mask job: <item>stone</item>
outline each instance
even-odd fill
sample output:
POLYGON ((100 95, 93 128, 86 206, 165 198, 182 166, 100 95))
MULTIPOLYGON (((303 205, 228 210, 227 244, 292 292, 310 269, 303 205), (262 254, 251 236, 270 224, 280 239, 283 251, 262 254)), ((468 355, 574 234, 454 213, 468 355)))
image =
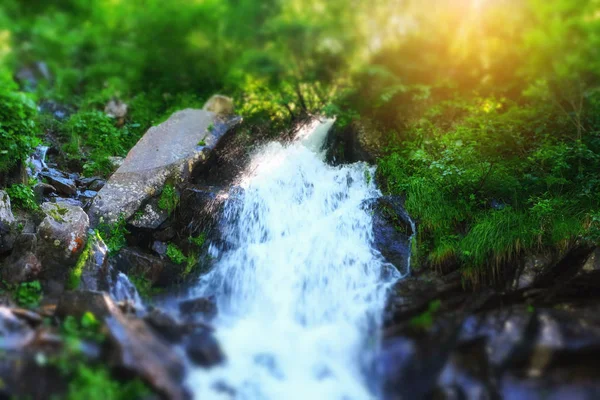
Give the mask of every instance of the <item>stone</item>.
POLYGON ((523 262, 523 266, 516 271, 511 287, 514 290, 524 289, 533 286, 538 279, 543 275, 552 264, 556 261, 554 255, 547 253, 540 253, 526 256, 523 262))
POLYGON ((181 315, 185 317, 185 318, 196 319, 197 317, 201 317, 209 320, 214 318, 217 314, 217 307, 214 297, 201 297, 196 299, 185 300, 179 303, 179 308, 181 315))
POLYGON ((89 211, 93 226, 97 224, 101 216, 108 223, 114 222, 121 214, 127 219, 131 218, 149 199, 158 195, 168 180, 178 183, 185 181, 191 173, 195 165, 206 160, 211 151, 230 128, 240 120, 239 118, 221 119, 214 113, 202 110, 187 109, 175 113, 165 122, 149 129, 146 133, 130 151, 123 163, 97 195, 89 211), (202 140, 203 145, 199 145, 202 140))
POLYGON ((183 337, 192 332, 195 328, 195 326, 183 323, 166 311, 158 308, 154 308, 143 318, 155 332, 166 340, 172 343, 177 343, 181 341, 183 337))
POLYGON ((6 191, 0 189, 0 222, 7 224, 11 224, 15 222, 15 219, 12 211, 10 198, 6 191))
POLYGON ((209 368, 219 364, 224 361, 225 358, 219 344, 211 330, 204 329, 190 335, 187 340, 186 351, 190 359, 196 364, 203 367, 209 368))
POLYGON ((51 202, 60 205, 67 205, 75 207, 80 207, 81 209, 84 205, 82 201, 72 198, 55 197, 51 199, 51 202))
POLYGON ((118 119, 122 119, 126 117, 128 110, 128 105, 120 100, 111 99, 106 105, 104 111, 109 117, 118 119))
POLYGON ((86 187, 90 190, 98 192, 99 191, 103 188, 106 183, 106 181, 102 179, 98 178, 91 181, 91 183, 86 187))
POLYGON ((119 311, 107 292, 84 290, 81 291, 67 291, 61 294, 56 307, 55 315, 61 318, 71 315, 77 318, 81 318, 88 311, 92 313, 99 319, 109 316, 119 311))
POLYGON ((167 220, 169 216, 169 211, 161 209, 158 205, 158 198, 152 198, 130 221, 131 225, 138 228, 151 229, 157 229, 161 225, 167 220))
POLYGON ((204 110, 212 112, 218 115, 226 116, 233 115, 234 109, 233 99, 219 94, 214 94, 216 95, 211 96, 208 101, 204 104, 203 109, 204 110))
POLYGON ((414 224, 403 207, 401 199, 396 196, 384 196, 368 203, 367 208, 373 212, 373 223, 374 245, 388 262, 394 265, 399 272, 404 275, 408 274, 410 266, 408 264, 410 258, 411 244, 411 238, 414 232, 414 224))
POLYGON ((100 237, 92 233, 90 236, 86 252, 81 257, 86 257, 81 270, 80 280, 77 289, 85 291, 103 291, 109 293, 113 300, 119 302, 125 301, 130 303, 135 306, 141 306, 142 303, 136 288, 129 280, 126 275, 118 271, 109 263, 108 254, 108 248, 100 237))
POLYGON ((152 250, 156 252, 159 256, 163 256, 166 255, 166 254, 168 247, 167 243, 159 241, 154 241, 152 246, 152 250))
POLYGON ((5 260, 0 271, 0 275, 3 280, 11 284, 17 284, 32 280, 37 279, 42 270, 42 264, 35 254, 30 251, 24 252, 26 253, 16 252, 5 260))
POLYGON ((57 189, 53 186, 49 184, 41 182, 38 182, 33 188, 34 194, 35 192, 36 198, 40 201, 42 201, 43 197, 48 195, 57 192, 57 189))
POLYGON ((38 255, 43 266, 44 272, 48 277, 59 278, 64 278, 70 267, 74 266, 86 243, 89 220, 87 215, 82 208, 65 204, 43 203, 41 207, 46 216, 37 228, 38 255))
POLYGON ((80 193, 80 197, 84 199, 92 199, 96 196, 98 192, 90 190, 86 190, 80 193))
POLYGON ((139 249, 133 248, 122 248, 114 258, 115 266, 118 270, 123 272, 128 275, 132 275, 142 277, 146 279, 154 285, 167 286, 177 281, 182 267, 174 264, 165 259, 148 254, 139 249))
POLYGON ((112 366, 130 371, 144 380, 167 399, 172 400, 183 400, 189 397, 182 385, 185 369, 185 364, 174 349, 155 335, 145 322, 139 319, 128 318, 118 311, 105 319, 110 345, 109 362, 112 366))
POLYGON ((40 175, 48 180, 48 181, 58 192, 68 196, 75 196, 77 193, 77 189, 74 180, 66 177, 61 176, 46 172, 42 172, 40 175))
POLYGON ((0 221, 0 255, 11 251, 14 245, 16 237, 14 230, 10 224, 0 221))

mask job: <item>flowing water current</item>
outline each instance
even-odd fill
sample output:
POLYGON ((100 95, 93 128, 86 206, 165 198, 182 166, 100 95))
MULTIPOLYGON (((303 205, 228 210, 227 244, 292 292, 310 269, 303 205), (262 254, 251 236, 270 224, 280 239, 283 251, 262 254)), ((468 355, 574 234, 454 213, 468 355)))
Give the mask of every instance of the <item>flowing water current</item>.
POLYGON ((199 369, 190 374, 188 383, 196 399, 284 400, 349 400, 378 398, 377 387, 369 364, 378 346, 378 331, 387 289, 401 276, 373 247, 372 214, 364 205, 366 200, 381 196, 372 179, 374 168, 362 163, 335 167, 325 163, 324 140, 334 120, 325 120, 303 128, 291 144, 270 143, 255 154, 239 183, 239 193, 226 200, 221 230, 228 244, 220 249, 210 248, 218 261, 210 273, 204 276, 196 288, 197 294, 216 296, 219 314, 215 322, 217 338, 227 358, 224 364, 209 370, 199 369))

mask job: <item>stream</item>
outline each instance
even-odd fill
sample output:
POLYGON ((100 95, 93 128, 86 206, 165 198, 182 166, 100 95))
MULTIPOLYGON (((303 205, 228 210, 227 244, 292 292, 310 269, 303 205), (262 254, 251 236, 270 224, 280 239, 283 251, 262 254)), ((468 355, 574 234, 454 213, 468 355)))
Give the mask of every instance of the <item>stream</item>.
POLYGON ((195 289, 196 295, 215 296, 219 312, 215 325, 217 338, 227 358, 225 363, 208 371, 199 368, 189 375, 188 384, 197 399, 246 399, 250 400, 303 399, 353 400, 379 398, 379 387, 372 361, 379 348, 379 328, 388 288, 402 276, 373 246, 372 214, 364 205, 365 201, 382 196, 372 180, 376 168, 363 163, 339 166, 327 165, 323 144, 334 120, 316 121, 300 130, 291 143, 272 142, 258 150, 226 202, 221 222, 224 246, 211 245, 212 256, 217 260, 211 272, 201 278, 195 289))

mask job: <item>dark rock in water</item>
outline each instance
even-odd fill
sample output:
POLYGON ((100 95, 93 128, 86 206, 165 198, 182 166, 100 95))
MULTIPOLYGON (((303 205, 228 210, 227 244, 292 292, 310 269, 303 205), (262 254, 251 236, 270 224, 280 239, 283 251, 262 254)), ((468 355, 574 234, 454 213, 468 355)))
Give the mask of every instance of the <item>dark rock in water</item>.
POLYGON ((209 320, 214 318, 217 314, 217 306, 214 297, 201 297, 193 299, 182 301, 179 305, 179 309, 182 316, 186 318, 193 319, 200 317, 209 320))
POLYGON ((129 248, 123 248, 114 258, 116 268, 128 275, 133 275, 143 277, 152 283, 161 286, 167 286, 177 281, 181 267, 174 264, 165 259, 160 258, 146 253, 139 249, 129 248))
POLYGON ((45 100, 40 103, 38 108, 40 112, 52 114, 55 119, 60 120, 64 120, 70 116, 74 111, 74 110, 69 107, 65 105, 54 102, 55 101, 45 100))
POLYGON ((3 340, 0 340, 0 349, 4 351, 19 349, 29 343, 34 338, 34 333, 29 324, 21 318, 18 318, 12 310, 4 306, 0 306, 0 336, 3 340))
POLYGON ((49 203, 44 203, 41 210, 47 215, 37 229, 38 257, 42 263, 44 275, 49 278, 64 279, 70 267, 74 266, 84 248, 87 238, 87 233, 89 222, 87 214, 79 207, 49 203))
POLYGON ((369 202, 366 206, 373 211, 373 224, 374 244, 387 261, 394 265, 402 274, 408 273, 411 247, 410 239, 413 234, 413 227, 412 222, 403 207, 401 198, 394 196, 385 196, 369 202))
POLYGON ((75 196, 77 193, 77 189, 74 180, 69 178, 63 177, 56 174, 51 173, 47 172, 43 172, 39 175, 47 179, 50 184, 55 187, 58 192, 68 196, 75 196))
POLYGON ((209 368, 222 362, 225 358, 218 342, 211 331, 206 329, 195 333, 189 336, 185 347, 188 355, 193 362, 198 365, 209 368))
POLYGON ((327 160, 335 164, 344 164, 362 161, 372 163, 380 156, 387 143, 386 135, 376 127, 374 123, 366 118, 359 121, 354 121, 344 127, 334 126, 327 139, 327 160))
POLYGON ((189 399, 189 394, 185 392, 182 383, 185 369, 183 361, 171 347, 156 336, 154 334, 144 321, 137 319, 129 319, 117 311, 105 319, 106 326, 109 332, 110 352, 109 360, 112 366, 131 371, 149 384, 166 398, 172 400, 189 399))
POLYGON ((98 192, 90 190, 86 190, 80 193, 80 197, 84 199, 92 199, 96 196, 98 192))
POLYGON ((93 233, 90 237, 89 253, 84 255, 86 258, 81 271, 81 275, 78 290, 98 291, 99 290, 109 293, 115 301, 127 301, 136 306, 141 306, 141 301, 138 293, 135 287, 124 274, 112 267, 108 259, 108 249, 102 239, 93 233))
POLYGON ((194 325, 187 323, 183 323, 169 313, 163 310, 154 307, 144 318, 144 319, 156 333, 171 343, 178 343, 187 335, 194 331, 197 327, 194 325))
POLYGON ((184 182, 189 177, 195 165, 207 159, 210 152, 229 129, 240 120, 235 118, 221 118, 209 111, 188 109, 174 113, 168 120, 157 126, 150 128, 129 153, 126 159, 99 193, 90 209, 90 216, 95 224, 101 216, 108 222, 112 222, 122 215, 128 220, 151 198, 159 194, 167 181, 184 182))

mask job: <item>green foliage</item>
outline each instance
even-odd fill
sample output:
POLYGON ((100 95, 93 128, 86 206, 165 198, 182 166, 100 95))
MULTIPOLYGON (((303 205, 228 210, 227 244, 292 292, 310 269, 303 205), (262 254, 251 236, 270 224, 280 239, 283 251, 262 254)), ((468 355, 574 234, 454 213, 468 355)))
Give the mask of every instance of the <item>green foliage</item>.
POLYGON ((153 284, 150 280, 140 276, 133 275, 129 277, 129 278, 136 288, 141 298, 145 300, 150 300, 154 296, 163 292, 163 289, 159 288, 153 286, 153 284))
POLYGON ((426 330, 430 329, 433 325, 435 315, 437 314, 441 306, 441 300, 435 300, 430 302, 426 311, 410 319, 410 325, 414 328, 422 330, 426 330))
POLYGON ((175 245, 171 243, 169 243, 167 247, 167 251, 166 253, 169 258, 176 264, 181 264, 187 260, 187 259, 184 253, 175 245))
POLYGON ((91 312, 87 312, 78 320, 72 316, 67 316, 61 326, 61 334, 65 348, 61 355, 49 361, 64 375, 68 377, 69 382, 66 399, 71 400, 78 400, 95 399, 100 400, 108 398, 115 399, 143 398, 151 393, 147 387, 138 379, 122 382, 113 378, 107 366, 90 364, 86 359, 82 351, 82 341, 90 341, 101 343, 105 341, 105 335, 102 329, 102 325, 91 312))
POLYGON ((179 194, 173 185, 168 184, 164 186, 164 187, 159 198, 158 205, 159 208, 166 211, 170 214, 175 210, 179 203, 179 194))
POLYGON ((2 69, 0 65, 0 173, 4 173, 13 167, 20 161, 24 161, 31 153, 33 148, 40 143, 37 134, 34 118, 37 112, 35 104, 31 97, 23 93, 18 91, 15 84, 12 80, 2 69))
POLYGON ((207 237, 206 233, 204 231, 197 236, 193 237, 191 236, 188 238, 189 242, 200 248, 201 247, 205 244, 207 237))
POLYGON ((14 184, 9 187, 6 190, 11 200, 11 205, 21 209, 34 211, 39 209, 39 205, 37 203, 33 189, 30 186, 22 184, 14 184))
POLYGON ((69 271, 69 275, 67 279, 66 286, 69 290, 74 290, 78 288, 80 283, 83 270, 87 261, 92 254, 92 249, 94 241, 98 239, 101 240, 98 231, 94 231, 94 234, 89 236, 86 245, 83 251, 79 257, 77 262, 75 266, 69 271))
POLYGON ((31 307, 37 307, 42 297, 42 291, 41 286, 39 281, 34 281, 30 282, 24 282, 18 285, 16 288, 14 295, 16 302, 21 306, 30 308, 31 307))
POLYGON ((126 227, 127 221, 122 213, 113 224, 108 224, 101 219, 97 229, 97 234, 102 238, 108 249, 109 253, 113 254, 116 253, 127 244, 126 236, 129 232, 126 227))

